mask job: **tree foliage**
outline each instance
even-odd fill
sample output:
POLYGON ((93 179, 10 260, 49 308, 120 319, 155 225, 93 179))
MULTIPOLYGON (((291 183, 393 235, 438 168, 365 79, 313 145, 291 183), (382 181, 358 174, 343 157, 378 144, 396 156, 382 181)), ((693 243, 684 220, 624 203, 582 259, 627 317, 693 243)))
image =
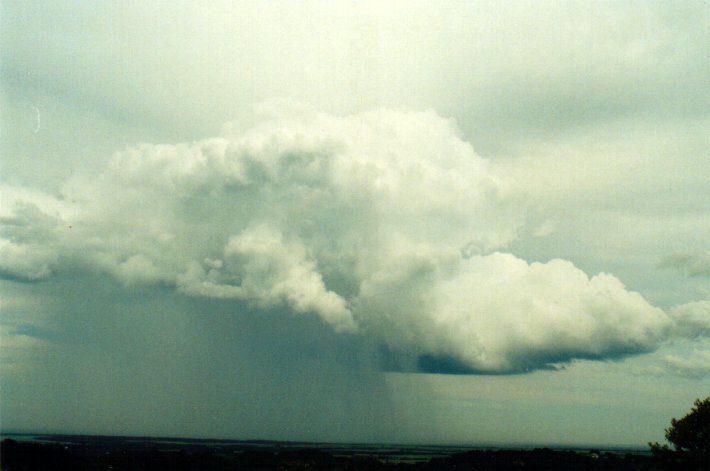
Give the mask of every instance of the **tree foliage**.
POLYGON ((670 427, 665 430, 665 438, 674 446, 674 452, 667 446, 656 443, 650 444, 652 452, 656 456, 665 460, 683 464, 689 469, 710 470, 710 396, 702 400, 697 399, 691 411, 681 419, 672 418, 670 427))

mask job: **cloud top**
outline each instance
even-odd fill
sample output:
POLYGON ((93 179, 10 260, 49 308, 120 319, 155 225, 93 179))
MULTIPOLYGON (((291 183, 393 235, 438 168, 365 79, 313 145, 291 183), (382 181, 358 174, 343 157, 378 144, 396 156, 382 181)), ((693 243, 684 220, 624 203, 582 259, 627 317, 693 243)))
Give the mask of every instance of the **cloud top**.
POLYGON ((298 315, 316 315, 335 330, 373 337, 393 351, 424 358, 455 362, 470 371, 492 373, 524 372, 580 358, 608 358, 653 350, 668 332, 671 319, 608 273, 590 277, 563 259, 530 264, 504 251, 523 226, 525 211, 505 174, 498 174, 461 139, 454 124, 434 113, 380 110, 337 118, 301 104, 271 102, 257 109, 250 120, 228 124, 220 137, 173 145, 137 145, 116 154, 104 172, 93 180, 75 179, 65 184, 63 193, 55 197, 5 185, 0 246, 0 273, 7 278, 35 281, 80 270, 108 275, 127 285, 160 284, 190 296, 230 299, 261 309, 285 308, 298 315))

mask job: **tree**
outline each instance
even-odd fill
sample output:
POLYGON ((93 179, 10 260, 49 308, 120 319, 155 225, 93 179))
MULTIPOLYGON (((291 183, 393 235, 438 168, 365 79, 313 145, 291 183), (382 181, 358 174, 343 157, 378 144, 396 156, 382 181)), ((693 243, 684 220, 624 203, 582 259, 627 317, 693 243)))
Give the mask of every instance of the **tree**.
POLYGON ((684 418, 671 420, 671 426, 665 430, 665 437, 674 447, 674 451, 670 450, 668 446, 655 443, 650 444, 653 454, 667 462, 674 462, 682 465, 686 469, 710 470, 710 396, 703 400, 697 399, 692 410, 684 418))

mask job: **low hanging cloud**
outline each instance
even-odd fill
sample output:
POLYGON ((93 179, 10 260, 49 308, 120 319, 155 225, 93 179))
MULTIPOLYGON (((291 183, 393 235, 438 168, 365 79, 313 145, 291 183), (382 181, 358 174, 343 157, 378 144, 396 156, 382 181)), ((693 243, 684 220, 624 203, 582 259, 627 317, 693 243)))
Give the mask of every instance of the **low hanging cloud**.
POLYGON ((654 350, 673 327, 671 319, 608 273, 590 277, 569 262, 528 263, 505 251, 524 226, 525 208, 517 190, 461 139, 454 124, 432 112, 376 111, 341 117, 325 114, 304 105, 272 102, 261 107, 249 121, 227 125, 221 137, 174 145, 138 145, 117 153, 98 178, 67 181, 61 194, 54 196, 16 186, 2 186, 0 273, 5 278, 32 282, 84 272, 108 275, 126 285, 163 285, 187 296, 228 299, 248 303, 257 309, 285 308, 297 315, 316 315, 337 332, 372 337, 392 351, 419 358, 421 370, 446 370, 440 365, 452 365, 464 372, 511 373, 530 371, 581 358, 612 358, 654 350))

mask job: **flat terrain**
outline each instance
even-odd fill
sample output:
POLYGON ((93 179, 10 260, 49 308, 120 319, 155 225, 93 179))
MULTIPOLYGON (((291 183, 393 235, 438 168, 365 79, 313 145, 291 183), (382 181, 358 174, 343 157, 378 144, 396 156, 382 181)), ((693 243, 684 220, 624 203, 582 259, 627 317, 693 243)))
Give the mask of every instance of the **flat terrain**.
POLYGON ((651 457, 639 452, 613 452, 594 450, 555 450, 548 448, 520 449, 473 449, 461 447, 434 446, 312 443, 261 441, 210 440, 172 438, 120 437, 61 435, 15 435, 3 436, 0 460, 3 471, 48 470, 110 470, 114 471, 165 470, 382 470, 462 470, 648 470, 659 469, 651 457))

